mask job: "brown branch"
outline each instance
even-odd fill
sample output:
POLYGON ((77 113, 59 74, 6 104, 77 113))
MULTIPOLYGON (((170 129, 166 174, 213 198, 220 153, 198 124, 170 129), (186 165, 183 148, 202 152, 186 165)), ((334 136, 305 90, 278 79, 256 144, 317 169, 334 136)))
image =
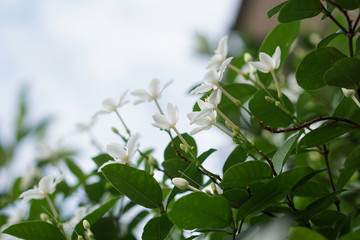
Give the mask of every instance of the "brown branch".
POLYGON ((324 5, 320 3, 326 16, 330 18, 344 33, 348 33, 347 32, 346 28, 341 25, 334 17, 325 7, 326 6, 322 6, 324 5))
POLYGON ((345 118, 335 117, 318 117, 314 119, 300 125, 284 129, 280 129, 272 128, 271 126, 267 126, 261 121, 258 122, 261 127, 266 130, 273 133, 279 133, 290 132, 300 130, 309 126, 316 122, 328 120, 333 120, 334 122, 338 122, 338 121, 347 123, 354 126, 355 127, 360 128, 360 124, 357 123, 345 118))

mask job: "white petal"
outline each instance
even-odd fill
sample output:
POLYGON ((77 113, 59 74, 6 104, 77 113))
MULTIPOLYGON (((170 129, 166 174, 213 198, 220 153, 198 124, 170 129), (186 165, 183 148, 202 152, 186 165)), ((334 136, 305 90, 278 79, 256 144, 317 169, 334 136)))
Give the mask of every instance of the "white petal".
POLYGON ((161 89, 159 94, 158 95, 158 99, 160 97, 164 89, 168 87, 174 80, 171 80, 166 83, 165 84, 162 89, 161 89))
POLYGON ((210 91, 213 87, 213 85, 203 84, 201 84, 201 85, 197 87, 190 92, 190 95, 200 93, 204 93, 210 91))
POLYGON ((204 117, 208 115, 211 111, 211 109, 207 108, 205 108, 203 109, 200 111, 195 113, 197 113, 192 119, 190 123, 191 124, 195 123, 195 122, 204 117))
POLYGON ((260 71, 264 73, 268 73, 269 71, 269 70, 268 66, 267 66, 260 62, 249 62, 250 65, 260 71))
POLYGON ((159 114, 156 114, 152 116, 153 119, 155 123, 152 125, 156 127, 165 129, 170 130, 172 126, 172 124, 170 123, 168 118, 163 115, 159 114))
POLYGON ((154 98, 156 98, 160 92, 160 83, 159 79, 156 79, 156 78, 152 80, 149 85, 149 91, 150 95, 154 98))
POLYGON ((216 51, 222 55, 223 59, 225 59, 227 55, 228 49, 228 47, 227 42, 228 38, 229 37, 225 36, 221 38, 218 44, 218 47, 216 51))
POLYGON ((127 152, 121 144, 117 143, 111 143, 106 146, 106 152, 115 159, 122 159, 126 157, 127 156, 127 152))
POLYGON ((129 139, 127 143, 128 153, 128 158, 132 157, 135 153, 137 151, 139 144, 137 142, 139 134, 137 133, 133 135, 129 138, 129 139))
POLYGON ((196 117, 197 113, 197 112, 191 112, 187 114, 188 119, 189 119, 191 122, 194 117, 196 117))
POLYGON ((178 109, 175 105, 174 107, 170 102, 167 107, 168 118, 170 122, 173 125, 171 126, 175 126, 175 125, 178 121, 179 120, 178 109))
POLYGON ((128 100, 125 100, 125 98, 129 90, 127 88, 126 92, 125 90, 121 96, 120 95, 119 101, 117 105, 117 107, 120 107, 129 102, 128 100))
POLYGON ((217 89, 213 91, 207 99, 207 101, 213 105, 214 107, 218 105, 219 104, 221 100, 222 92, 218 89, 217 89))
POLYGON ((201 131, 210 129, 212 125, 208 125, 210 126, 197 127, 190 131, 190 135, 193 135, 201 131))
POLYGON ((210 69, 205 75, 203 79, 203 81, 204 83, 212 86, 216 83, 217 83, 219 79, 219 75, 216 70, 212 69, 210 69))
POLYGON ((223 61, 223 56, 219 53, 217 53, 213 55, 210 60, 208 64, 207 65, 206 69, 211 69, 218 70, 220 66, 222 61, 223 61))
POLYGON ((39 191, 45 193, 50 193, 50 191, 51 191, 53 187, 54 179, 52 176, 46 176, 42 178, 39 182, 39 191))
POLYGON ((135 90, 131 92, 131 94, 140 98, 145 101, 150 101, 152 99, 150 94, 147 90, 143 89, 137 89, 139 90, 135 90))
POLYGON ((274 65, 274 69, 277 69, 278 68, 280 64, 281 54, 281 50, 279 46, 277 46, 275 51, 272 57, 272 58, 274 65))
POLYGON ((103 100, 102 104, 105 110, 109 111, 112 112, 110 111, 115 111, 117 107, 118 102, 117 101, 115 98, 107 98, 103 100))
POLYGON ((29 190, 28 190, 22 193, 19 197, 19 198, 23 198, 24 200, 39 199, 43 199, 45 197, 44 193, 42 193, 37 189, 31 189, 29 190))
POLYGON ((259 59, 261 63, 265 66, 266 66, 269 71, 273 69, 274 69, 274 63, 272 59, 268 54, 261 52, 259 55, 259 59))

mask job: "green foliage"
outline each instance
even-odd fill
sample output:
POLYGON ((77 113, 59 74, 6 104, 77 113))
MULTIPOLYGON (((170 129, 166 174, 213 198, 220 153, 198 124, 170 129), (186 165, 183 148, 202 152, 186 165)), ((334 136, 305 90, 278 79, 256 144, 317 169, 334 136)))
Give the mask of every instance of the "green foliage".
POLYGON ((142 235, 142 239, 145 240, 162 240, 166 238, 170 231, 173 226, 173 224, 168 218, 167 214, 162 214, 161 216, 155 217, 149 220, 145 226, 142 235))

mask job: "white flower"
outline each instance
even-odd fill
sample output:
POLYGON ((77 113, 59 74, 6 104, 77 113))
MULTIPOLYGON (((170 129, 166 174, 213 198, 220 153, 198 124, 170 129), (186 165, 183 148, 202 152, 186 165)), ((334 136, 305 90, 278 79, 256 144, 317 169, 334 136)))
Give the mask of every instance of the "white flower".
POLYGON ((77 125, 75 126, 77 130, 82 132, 89 131, 93 126, 95 122, 96 118, 94 117, 93 117, 87 122, 79 123, 75 124, 77 125))
POLYGON ((212 69, 219 70, 221 65, 226 59, 228 50, 227 41, 228 37, 226 36, 225 36, 220 39, 217 49, 214 52, 214 54, 211 59, 207 66, 207 69, 212 69))
POLYGON ((187 180, 183 178, 177 177, 176 177, 172 179, 172 183, 178 188, 181 190, 188 190, 199 191, 199 190, 191 186, 187 180))
POLYGON ((122 145, 118 143, 111 143, 106 146, 106 152, 116 160, 114 161, 109 161, 103 164, 99 169, 99 172, 105 166, 109 164, 116 163, 128 163, 130 166, 130 159, 136 152, 139 146, 139 143, 137 142, 138 138, 139 135, 136 133, 129 138, 125 147, 122 145))
POLYGON ((54 180, 53 176, 46 176, 42 178, 39 182, 39 185, 34 187, 35 188, 26 191, 22 193, 19 197, 19 198, 23 198, 25 200, 37 199, 41 199, 45 198, 46 195, 54 193, 57 184, 63 180, 64 176, 64 174, 62 174, 54 180))
POLYGON ((259 61, 254 62, 254 61, 249 62, 249 64, 256 68, 258 70, 262 72, 267 73, 272 71, 278 68, 280 64, 281 50, 279 46, 277 46, 275 52, 271 57, 267 54, 263 52, 260 52, 259 57, 259 61))
POLYGON ((135 104, 138 104, 147 101, 151 101, 156 100, 160 98, 162 93, 164 89, 170 85, 173 81, 174 80, 168 81, 161 89, 160 85, 160 81, 159 80, 155 78, 150 83, 148 89, 139 89, 131 92, 131 94, 140 98, 139 100, 135 101, 134 105, 135 104))
POLYGON ((201 118, 202 118, 207 115, 215 109, 220 102, 221 100, 221 92, 218 88, 217 90, 214 90, 203 102, 201 99, 197 100, 198 105, 200 109, 200 111, 198 111, 192 112, 187 115, 190 121, 190 124, 194 123, 196 121, 201 118))
POLYGON ((197 118, 194 122, 194 120, 191 120, 191 116, 189 116, 191 113, 188 114, 188 118, 192 121, 191 122, 199 126, 190 131, 190 134, 193 135, 201 131, 210 129, 215 122, 216 122, 216 118, 217 114, 215 111, 211 111, 206 115, 201 116, 201 118, 197 118))
POLYGON ((104 114, 113 112, 117 111, 117 107, 118 109, 130 101, 126 99, 125 100, 128 90, 126 90, 120 97, 118 101, 116 98, 107 98, 102 101, 102 103, 103 109, 98 111, 94 116, 95 117, 99 114, 104 114))
POLYGON ((355 95, 355 91, 352 89, 350 89, 342 88, 342 91, 345 97, 351 98, 355 95))
POLYGON ((167 106, 167 112, 168 116, 167 116, 160 114, 156 114, 152 116, 153 119, 155 123, 153 123, 153 126, 164 129, 169 130, 172 128, 175 128, 175 126, 179 119, 178 108, 169 103, 167 106))
POLYGON ((203 83, 202 84, 191 91, 190 94, 199 93, 204 93, 210 91, 211 89, 215 89, 214 90, 218 88, 218 84, 222 79, 224 72, 225 71, 227 66, 230 62, 232 58, 227 58, 229 59, 224 60, 221 65, 219 71, 217 71, 214 69, 210 69, 206 74, 203 79, 203 83))

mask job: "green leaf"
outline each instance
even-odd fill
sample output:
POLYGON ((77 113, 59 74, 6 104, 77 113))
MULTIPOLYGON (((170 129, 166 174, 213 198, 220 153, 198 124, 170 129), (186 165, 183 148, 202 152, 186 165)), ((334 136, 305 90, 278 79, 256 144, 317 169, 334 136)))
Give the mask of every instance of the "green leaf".
POLYGON ((346 118, 355 122, 360 122, 360 109, 351 98, 348 98, 344 96, 334 111, 333 116, 338 117, 346 118))
POLYGON ((178 158, 174 158, 176 159, 168 159, 168 160, 163 162, 162 165, 164 169, 172 178, 175 177, 179 177, 184 170, 190 165, 190 163, 178 158))
POLYGON ((301 121, 306 122, 315 118, 319 116, 327 116, 329 115, 329 111, 328 107, 324 103, 320 103, 317 98, 318 94, 314 94, 314 93, 310 94, 309 92, 303 92, 299 97, 296 104, 296 110, 297 114, 296 115, 301 121))
POLYGON ((360 53, 360 35, 356 40, 355 47, 356 45, 355 52, 355 56, 359 55, 360 53))
POLYGON ((132 231, 144 218, 150 213, 146 210, 142 210, 144 211, 141 211, 135 216, 131 218, 131 222, 128 224, 127 229, 128 231, 132 231))
POLYGON ((85 230, 83 226, 83 222, 85 219, 89 222, 91 226, 95 224, 102 216, 106 214, 108 210, 112 207, 119 198, 115 198, 115 199, 110 200, 93 211, 79 221, 75 227, 71 237, 72 240, 76 240, 77 238, 77 233, 79 234, 83 234, 85 230))
MULTIPOLYGON (((167 146, 164 152, 164 159, 165 161, 169 159, 178 158, 179 158, 179 154, 180 155, 188 159, 189 161, 192 160, 192 157, 190 153, 187 153, 183 151, 180 147, 180 144, 183 144, 177 135, 167 146)), ((194 152, 196 156, 197 154, 197 148, 196 143, 193 137, 192 137, 186 133, 183 133, 182 136, 187 142, 190 146, 194 147, 194 152)))
POLYGON ((353 10, 360 7, 360 1, 358 0, 335 0, 336 3, 343 8, 347 9, 348 10, 353 10))
POLYGON ((161 216, 155 217, 151 219, 147 223, 144 228, 144 230, 142 234, 142 240, 162 240, 166 238, 170 231, 173 226, 173 224, 168 218, 167 214, 162 214, 161 216))
POLYGON ((115 164, 110 164, 103 167, 102 171, 106 179, 121 193, 125 195, 130 199, 138 204, 143 206, 147 208, 158 208, 162 209, 162 192, 160 187, 157 181, 148 173, 142 170, 137 169, 124 164, 114 163, 115 164))
POLYGON ((290 229, 289 236, 288 240, 302 240, 306 239, 317 240, 326 240, 326 238, 322 235, 308 228, 304 227, 291 227, 290 229))
POLYGON ((196 192, 185 196, 181 198, 175 202, 172 209, 168 214, 171 221, 177 226, 181 228, 189 230, 199 228, 222 228, 226 227, 230 225, 232 213, 229 205, 227 200, 221 196, 218 195, 210 197, 202 192, 196 192))
POLYGON ((3 231, 3 233, 11 235, 18 238, 29 240, 50 240, 48 239, 57 240, 66 240, 65 236, 64 236, 58 228, 52 224, 42 221, 29 221, 27 222, 23 222, 12 225, 3 231))
POLYGON ((275 153, 272 160, 274 165, 275 170, 278 174, 279 173, 282 171, 282 168, 286 162, 292 151, 296 145, 297 141, 302 133, 301 131, 300 133, 293 135, 286 140, 285 142, 275 153))
POLYGON ((320 197, 325 195, 329 193, 329 192, 326 186, 320 183, 316 182, 308 181, 310 182, 306 182, 297 188, 295 192, 294 190, 294 194, 295 196, 310 197, 320 197))
POLYGON ((283 2, 274 7, 267 12, 267 16, 269 20, 272 16, 273 16, 280 11, 280 9, 288 2, 286 1, 284 2, 283 2))
POLYGON ((327 143, 335 139, 348 132, 356 129, 356 128, 350 125, 344 123, 338 122, 335 123, 322 126, 310 132, 303 137, 298 144, 298 147, 303 148, 314 147, 323 144, 327 143))
POLYGON ((225 173, 227 169, 234 165, 238 163, 244 162, 246 160, 247 156, 247 152, 242 146, 238 145, 231 153, 225 162, 223 166, 223 173, 225 173))
POLYGON ((248 200, 249 196, 248 192, 244 190, 234 188, 236 189, 233 189, 225 190, 222 195, 224 197, 227 199, 231 207, 236 208, 238 208, 244 203, 248 200))
POLYGON ((334 210, 325 210, 321 212, 316 214, 311 218, 311 222, 318 226, 326 226, 333 227, 337 222, 344 223, 348 220, 347 219, 346 215, 334 210))
POLYGON ((269 179, 271 179, 273 175, 271 169, 267 163, 260 161, 248 161, 241 163, 237 164, 231 167, 226 171, 220 184, 222 186, 225 188, 238 188, 250 185, 251 184, 269 179))
POLYGON ((97 156, 92 158, 98 167, 101 167, 102 165, 110 160, 114 160, 113 159, 110 155, 103 153, 104 154, 100 154, 97 156))
POLYGON ((357 58, 345 58, 338 61, 325 73, 324 78, 323 78, 326 83, 331 86, 336 86, 344 88, 352 89, 356 88, 356 90, 359 86, 360 81, 360 77, 358 73, 358 71, 360 68, 360 60, 357 58))
POLYGON ((326 85, 323 78, 327 70, 332 67, 335 63, 341 59, 347 57, 335 48, 331 47, 322 47, 324 48, 319 48, 312 51, 305 56, 301 61, 298 66, 296 70, 296 79, 299 85, 303 88, 307 90, 312 90, 320 88, 326 85))
MULTIPOLYGON (((260 47, 259 52, 264 52, 271 56, 273 55, 277 46, 279 46, 281 50, 280 67, 276 70, 278 71, 284 63, 286 59, 291 46, 294 41, 297 37, 299 33, 300 29, 300 22, 294 22, 290 23, 281 23, 275 26, 268 34, 263 41, 260 47)), ((266 73, 258 72, 259 79, 265 84, 268 85, 272 81, 272 77, 270 73, 266 73)))
POLYGON ((331 34, 322 39, 317 45, 316 48, 326 47, 331 41, 337 37, 342 34, 345 34, 342 32, 337 32, 332 34, 331 34))
POLYGON ((360 160, 359 162, 360 156, 360 146, 359 146, 353 150, 350 154, 346 160, 344 164, 345 170, 354 170, 360 168, 360 160))
POLYGON ((317 15, 322 11, 322 8, 321 4, 319 0, 289 0, 281 9, 278 18, 279 22, 286 23, 313 17, 317 15))
POLYGON ((84 182, 86 179, 86 177, 81 169, 75 164, 73 160, 69 158, 65 158, 65 161, 68 167, 73 174, 77 177, 80 182, 84 182))
MULTIPOLYGON (((252 113, 260 120, 266 125, 270 125, 272 127, 285 127, 289 125, 293 122, 293 119, 281 109, 273 103, 266 100, 264 97, 269 96, 267 92, 271 94, 275 100, 280 101, 280 100, 277 96, 277 92, 273 90, 267 90, 261 89, 253 96, 249 103, 249 108, 252 113)), ((288 98, 284 94, 283 96, 285 103, 287 109, 292 113, 294 112, 292 104, 288 98)))
POLYGON ((358 232, 349 233, 340 237, 339 240, 356 240, 360 239, 360 231, 356 231, 358 232))
POLYGON ((288 194, 289 194, 294 185, 305 176, 313 170, 307 167, 303 167, 301 168, 295 168, 285 172, 277 176, 268 182, 263 185, 256 191, 254 193, 250 199, 240 207, 237 216, 237 222, 244 218, 249 214, 254 212, 265 208, 268 206, 281 200, 288 194))

